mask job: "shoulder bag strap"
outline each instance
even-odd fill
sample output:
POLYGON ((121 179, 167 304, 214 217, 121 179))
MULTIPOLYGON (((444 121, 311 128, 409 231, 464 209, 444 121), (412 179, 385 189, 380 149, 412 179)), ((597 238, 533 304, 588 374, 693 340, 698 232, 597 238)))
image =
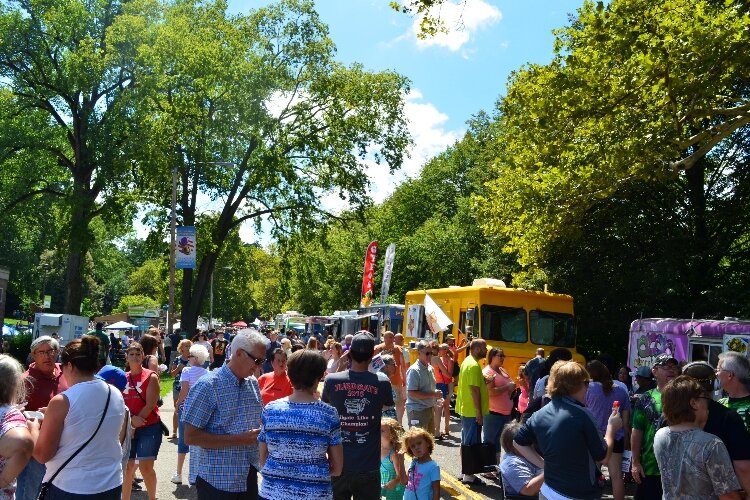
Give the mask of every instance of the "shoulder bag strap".
POLYGON ((104 410, 101 417, 96 429, 85 443, 72 454, 55 473, 50 479, 47 483, 51 484, 62 470, 90 443, 98 432, 102 424, 108 410, 109 405, 111 396, 111 386, 107 384, 108 389, 108 393, 105 405, 104 410))
POLYGON ((131 387, 139 396, 142 399, 144 403, 146 403, 146 399, 142 396, 141 392, 136 388, 135 384, 133 384, 132 378, 130 374, 128 374, 128 379, 130 383, 131 387))

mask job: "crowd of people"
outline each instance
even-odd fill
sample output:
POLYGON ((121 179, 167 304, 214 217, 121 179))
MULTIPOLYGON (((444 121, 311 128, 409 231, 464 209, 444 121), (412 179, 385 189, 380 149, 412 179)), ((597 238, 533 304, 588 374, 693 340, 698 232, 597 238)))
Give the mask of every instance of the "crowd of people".
POLYGON ((601 498, 602 466, 607 466, 614 499, 624 499, 626 480, 637 483, 636 499, 677 498, 737 498, 750 487, 750 361, 737 353, 721 353, 717 368, 700 361, 681 366, 671 355, 656 356, 652 367, 618 368, 605 356, 581 366, 566 348, 554 349, 547 358, 542 348, 513 374, 505 366, 506 352, 479 339, 458 343, 448 334, 442 343, 422 339, 406 350, 403 335, 385 331, 379 344, 368 331, 336 339, 299 339, 248 329, 235 333, 199 332, 190 340, 177 333, 165 338, 155 329, 125 343, 125 368, 111 365, 111 345, 95 333, 70 342, 61 349, 56 338, 39 336, 32 344, 28 370, 8 355, 0 355, 0 499, 66 498, 130 498, 134 488, 146 490, 150 500, 156 499, 157 475, 154 468, 164 437, 176 440, 178 454, 171 483, 193 485, 199 499, 328 499, 435 499, 440 497, 441 469, 432 456, 436 446, 449 437, 453 397, 461 431, 461 482, 470 485, 493 479, 501 484, 507 498, 590 499, 601 498), (161 414, 160 379, 167 370, 173 377, 174 420, 164 423, 161 414), (713 400, 714 382, 727 394, 725 398, 713 400))

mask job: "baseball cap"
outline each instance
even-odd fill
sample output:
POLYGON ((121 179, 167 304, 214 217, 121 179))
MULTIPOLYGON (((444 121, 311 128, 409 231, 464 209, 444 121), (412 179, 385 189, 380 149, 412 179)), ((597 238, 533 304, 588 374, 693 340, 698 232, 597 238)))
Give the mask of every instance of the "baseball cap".
POLYGON ((646 366, 639 366, 635 372, 635 376, 650 379, 652 378, 652 372, 650 367, 646 366))
POLYGON ((656 357, 653 364, 654 367, 659 366, 665 365, 670 362, 676 365, 680 365, 676 358, 666 353, 662 353, 657 356, 656 357))
POLYGON ((124 371, 112 365, 106 365, 101 369, 97 375, 97 377, 114 386, 119 390, 123 391, 127 385, 127 377, 124 371))
POLYGON ((375 341, 373 337, 369 333, 365 332, 358 332, 353 338, 351 344, 350 351, 364 354, 368 355, 372 355, 374 353, 375 341))

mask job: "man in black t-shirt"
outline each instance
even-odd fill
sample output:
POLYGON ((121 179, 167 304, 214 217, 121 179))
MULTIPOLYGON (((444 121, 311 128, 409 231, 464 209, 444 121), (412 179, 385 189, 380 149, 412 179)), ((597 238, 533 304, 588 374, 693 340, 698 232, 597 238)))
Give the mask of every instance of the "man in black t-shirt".
POLYGON ((369 333, 361 332, 354 336, 349 353, 352 364, 349 370, 328 375, 325 380, 322 396, 323 401, 335 407, 340 415, 341 431, 344 455, 344 468, 341 476, 332 478, 334 500, 348 500, 353 497, 358 500, 380 500, 380 425, 383 409, 393 407, 394 403, 390 381, 385 374, 368 372, 368 368, 373 356, 376 341, 369 333))

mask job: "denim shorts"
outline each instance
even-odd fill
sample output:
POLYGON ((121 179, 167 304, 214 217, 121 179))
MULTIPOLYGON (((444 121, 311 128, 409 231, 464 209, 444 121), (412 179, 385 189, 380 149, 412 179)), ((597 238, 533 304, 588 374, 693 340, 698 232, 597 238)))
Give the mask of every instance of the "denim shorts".
POLYGON ((157 422, 144 427, 137 428, 134 436, 131 441, 130 459, 146 460, 151 459, 155 460, 158 454, 162 441, 161 425, 157 422))
POLYGON ((441 390, 443 399, 446 399, 448 394, 448 384, 442 383, 437 383, 436 385, 436 389, 441 390))

